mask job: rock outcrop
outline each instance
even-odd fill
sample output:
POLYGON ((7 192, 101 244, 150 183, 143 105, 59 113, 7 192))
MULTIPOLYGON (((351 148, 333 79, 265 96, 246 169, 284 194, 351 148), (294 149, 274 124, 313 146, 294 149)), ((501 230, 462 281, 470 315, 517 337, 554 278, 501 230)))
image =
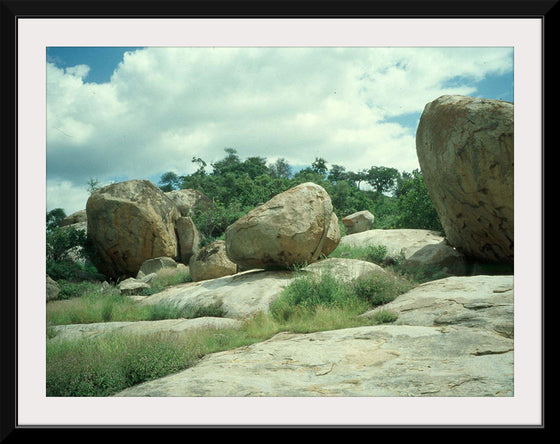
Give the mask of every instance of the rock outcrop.
MULTIPOLYGON (((107 186, 93 192, 89 198, 86 205, 88 233, 96 248, 97 255, 95 264, 100 272, 113 279, 135 276, 146 259, 165 256, 178 259, 179 249, 175 223, 181 216, 175 205, 161 190, 148 180, 132 180, 107 186)), ((187 253, 181 250, 181 255, 187 253)))
POLYGON ((374 221, 375 220, 374 216, 370 211, 364 210, 348 215, 341 219, 342 222, 345 228, 346 234, 353 234, 358 233, 369 230, 373 227, 374 221))
POLYGON ((514 393, 513 296, 513 276, 475 276, 449 278, 424 284, 398 297, 392 302, 363 315, 369 317, 382 310, 395 312, 399 316, 394 324, 367 326, 305 334, 281 333, 264 342, 209 355, 189 369, 126 389, 114 396, 202 396, 305 397, 310 396, 341 397, 512 397, 514 393))
POLYGON ((202 317, 191 319, 170 319, 154 321, 107 322, 99 323, 60 325, 50 327, 55 335, 51 340, 56 342, 69 340, 92 339, 107 336, 117 333, 129 335, 132 334, 144 335, 165 334, 174 334, 178 335, 187 334, 194 330, 205 329, 231 329, 238 328, 242 325, 241 321, 237 321, 233 319, 209 317, 202 317))
POLYGON ((461 96, 442 96, 425 106, 416 134, 416 146, 419 162, 427 188, 449 242, 466 256, 481 261, 500 263, 513 263, 514 183, 514 105, 509 102, 461 96))
POLYGON ((428 245, 438 244, 446 240, 440 233, 429 230, 419 229, 376 229, 359 233, 348 235, 341 238, 340 245, 351 247, 384 246, 387 250, 387 259, 395 260, 406 259, 410 257, 419 250, 428 245))
POLYGON ((139 270, 143 275, 148 275, 152 273, 157 273, 163 270, 177 270, 177 263, 172 258, 168 257, 158 257, 156 258, 148 259, 142 264, 139 270))
POLYGON ((61 227, 77 224, 83 224, 87 222, 87 216, 86 211, 87 210, 83 209, 63 218, 59 225, 61 227))
POLYGON ((257 207, 228 227, 225 236, 227 254, 231 261, 245 268, 270 268, 281 267, 286 268, 296 264, 311 263, 317 260, 324 248, 328 231, 332 221, 333 207, 328 193, 321 187, 313 183, 303 183, 277 195, 264 204, 257 207))
POLYGON ((217 278, 235 274, 237 271, 237 265, 229 260, 226 251, 225 242, 222 240, 217 240, 199 250, 196 254, 192 256, 189 265, 190 274, 193 281, 199 281, 217 278))
POLYGON ((46 277, 46 302, 50 302, 49 301, 58 299, 61 290, 57 282, 54 280, 47 274, 46 277))
POLYGON ((202 211, 211 209, 214 205, 211 199, 210 199, 203 193, 194 189, 183 189, 167 192, 164 194, 173 201, 182 216, 188 217, 192 217, 196 210, 202 210, 202 211))

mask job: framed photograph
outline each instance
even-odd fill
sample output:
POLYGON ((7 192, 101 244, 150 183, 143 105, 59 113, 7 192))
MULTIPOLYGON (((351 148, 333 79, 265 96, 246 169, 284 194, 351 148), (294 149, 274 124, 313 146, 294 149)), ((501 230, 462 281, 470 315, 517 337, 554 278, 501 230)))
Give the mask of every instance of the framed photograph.
POLYGON ((14 154, 16 267, 15 294, 2 297, 2 404, 2 437, 36 428, 314 427, 319 428, 544 428, 544 199, 545 43, 554 33, 556 2, 323 2, 47 2, 35 4, 2 1, 3 60, 14 61, 14 69, 3 77, 3 145, 14 154))

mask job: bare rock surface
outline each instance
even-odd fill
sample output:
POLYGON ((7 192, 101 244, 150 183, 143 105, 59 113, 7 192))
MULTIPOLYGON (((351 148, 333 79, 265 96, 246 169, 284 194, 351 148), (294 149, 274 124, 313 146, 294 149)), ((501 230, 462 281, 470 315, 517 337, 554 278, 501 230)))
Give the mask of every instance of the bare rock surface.
POLYGON ((340 245, 354 247, 377 246, 385 246, 388 250, 387 255, 396 258, 402 255, 403 259, 407 259, 419 250, 428 245, 438 244, 444 241, 444 237, 439 233, 434 231, 421 229, 375 229, 345 236, 341 238, 340 245))
MULTIPOLYGON (((258 269, 238 273, 234 275, 195 282, 186 283, 167 288, 160 292, 143 298, 139 302, 146 305, 167 304, 180 308, 187 306, 197 309, 202 309, 217 305, 221 305, 225 317, 243 319, 261 312, 267 313, 272 305, 280 295, 285 287, 291 283, 299 272, 285 270, 266 270, 258 269)), ((369 262, 352 259, 329 258, 314 263, 302 269, 301 273, 312 273, 316 274, 329 273, 342 280, 348 281, 362 278, 377 273, 386 273, 381 267, 369 262)))
POLYGON ((416 396, 462 397, 475 396, 513 396, 513 341, 488 331, 471 328, 446 328, 394 325, 381 325, 302 334, 281 333, 264 342, 206 356, 195 366, 175 374, 129 388, 114 395, 118 397, 170 397, 177 396, 258 397, 367 396, 371 397, 416 396))
POLYGON ((453 95, 445 95, 427 104, 420 119, 416 135, 416 146, 418 158, 427 188, 449 242, 468 257, 478 260, 500 263, 513 263, 514 184, 514 105, 510 102, 453 95))
POLYGON ((434 326, 464 326, 489 329, 507 338, 513 338, 514 332, 514 319, 513 276, 488 276, 481 275, 468 277, 462 276, 456 276, 429 282, 420 285, 389 303, 361 315, 370 318, 381 310, 390 311, 398 315, 395 325, 434 326))
POLYGON ((255 208, 228 227, 225 236, 227 253, 231 261, 245 268, 265 268, 288 267, 295 264, 311 263, 317 260, 323 250, 329 228, 332 220, 333 208, 330 196, 321 186, 308 182, 296 186, 275 196, 267 202, 255 208))
POLYGON ((239 328, 242 322, 231 319, 212 317, 201 317, 192 319, 170 319, 154 321, 108 322, 98 323, 61 325, 51 327, 56 334, 50 341, 59 341, 96 338, 116 333, 128 334, 151 335, 161 333, 166 333, 183 334, 198 329, 220 329, 239 328))

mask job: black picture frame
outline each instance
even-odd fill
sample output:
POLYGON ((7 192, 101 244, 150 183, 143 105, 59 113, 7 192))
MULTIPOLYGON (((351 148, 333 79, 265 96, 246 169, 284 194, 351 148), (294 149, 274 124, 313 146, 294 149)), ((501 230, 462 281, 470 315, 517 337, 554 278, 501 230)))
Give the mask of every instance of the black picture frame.
MULTIPOLYGON (((557 86, 552 82, 545 82, 547 73, 551 73, 552 47, 557 31, 557 0, 537 1, 447 1, 443 0, 421 1, 406 0, 364 1, 197 1, 1 1, 2 55, 2 119, 1 144, 4 148, 4 173, 4 179, 14 186, 14 204, 3 216, 13 211, 14 255, 14 292, 4 294, 0 299, 0 312, 2 317, 0 327, 2 360, 1 365, 0 407, 1 417, 0 440, 10 442, 27 437, 34 431, 38 430, 59 433, 61 428, 66 432, 74 431, 81 435, 85 426, 52 427, 39 425, 22 427, 17 420, 17 289, 18 271, 18 230, 17 207, 23 204, 17 200, 18 165, 17 160, 17 21, 22 18, 268 18, 439 18, 537 18, 543 21, 543 90, 544 116, 542 153, 544 158, 547 136, 544 128, 554 115, 551 107, 557 94, 557 86)), ((544 388, 544 363, 543 359, 543 413, 541 426, 520 425, 516 428, 545 429, 544 388)), ((106 432, 116 428, 131 428, 126 426, 100 426, 95 431, 106 432)), ((545 171, 552 163, 543 162, 543 177, 551 177, 545 171)), ((423 428, 419 426, 401 426, 400 428, 423 428)), ((542 279, 544 296, 544 264, 542 279)), ((543 209, 545 181, 543 179, 543 209)), ((259 428, 248 426, 241 426, 238 428, 259 428)), ((543 238, 544 242, 544 215, 543 211, 543 238)), ((286 424, 286 428, 298 428, 286 424)), ((49 435, 41 434, 43 440, 49 435)), ((5 217, 4 224, 11 217, 5 217)), ((364 425, 349 428, 368 427, 364 425)), ((500 426, 479 426, 485 428, 500 426)))

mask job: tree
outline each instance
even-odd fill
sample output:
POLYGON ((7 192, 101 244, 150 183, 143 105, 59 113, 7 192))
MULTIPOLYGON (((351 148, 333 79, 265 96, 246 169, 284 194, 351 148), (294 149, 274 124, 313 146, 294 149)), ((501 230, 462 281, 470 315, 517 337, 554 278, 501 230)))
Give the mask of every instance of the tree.
POLYGON ((274 164, 269 164, 268 168, 268 172, 271 177, 279 179, 288 179, 292 177, 292 168, 284 158, 278 158, 274 164))
POLYGON ((160 178, 160 186, 159 186, 162 191, 167 192, 174 190, 179 189, 182 182, 182 178, 175 173, 170 171, 163 174, 160 178))
POLYGON ((101 188, 101 186, 98 179, 96 178, 92 178, 90 177, 87 183, 87 190, 90 194, 94 192, 96 190, 100 188, 101 188))
POLYGON ((367 172, 365 169, 357 172, 348 172, 347 175, 348 180, 355 186, 356 186, 359 191, 361 182, 368 180, 367 179, 367 172))
POLYGON ((316 157, 314 162, 312 163, 311 168, 313 171, 323 176, 327 175, 328 169, 326 166, 327 163, 325 159, 316 157))
POLYGON ((381 166, 373 166, 366 172, 366 179, 367 183, 371 185, 376 192, 380 193, 394 189, 399 173, 397 169, 393 168, 389 168, 381 166))
POLYGON ((329 172, 328 176, 328 180, 335 183, 339 181, 344 180, 347 178, 347 174, 345 171, 345 167, 339 165, 333 164, 329 172))
POLYGON ((443 233, 444 231, 437 213, 428 193, 421 170, 415 169, 411 174, 404 177, 400 185, 398 201, 398 211, 397 228, 429 229, 443 233))
POLYGON ((52 232, 55 228, 59 227, 60 223, 66 216, 65 211, 61 208, 56 208, 46 213, 46 228, 47 232, 52 232))

